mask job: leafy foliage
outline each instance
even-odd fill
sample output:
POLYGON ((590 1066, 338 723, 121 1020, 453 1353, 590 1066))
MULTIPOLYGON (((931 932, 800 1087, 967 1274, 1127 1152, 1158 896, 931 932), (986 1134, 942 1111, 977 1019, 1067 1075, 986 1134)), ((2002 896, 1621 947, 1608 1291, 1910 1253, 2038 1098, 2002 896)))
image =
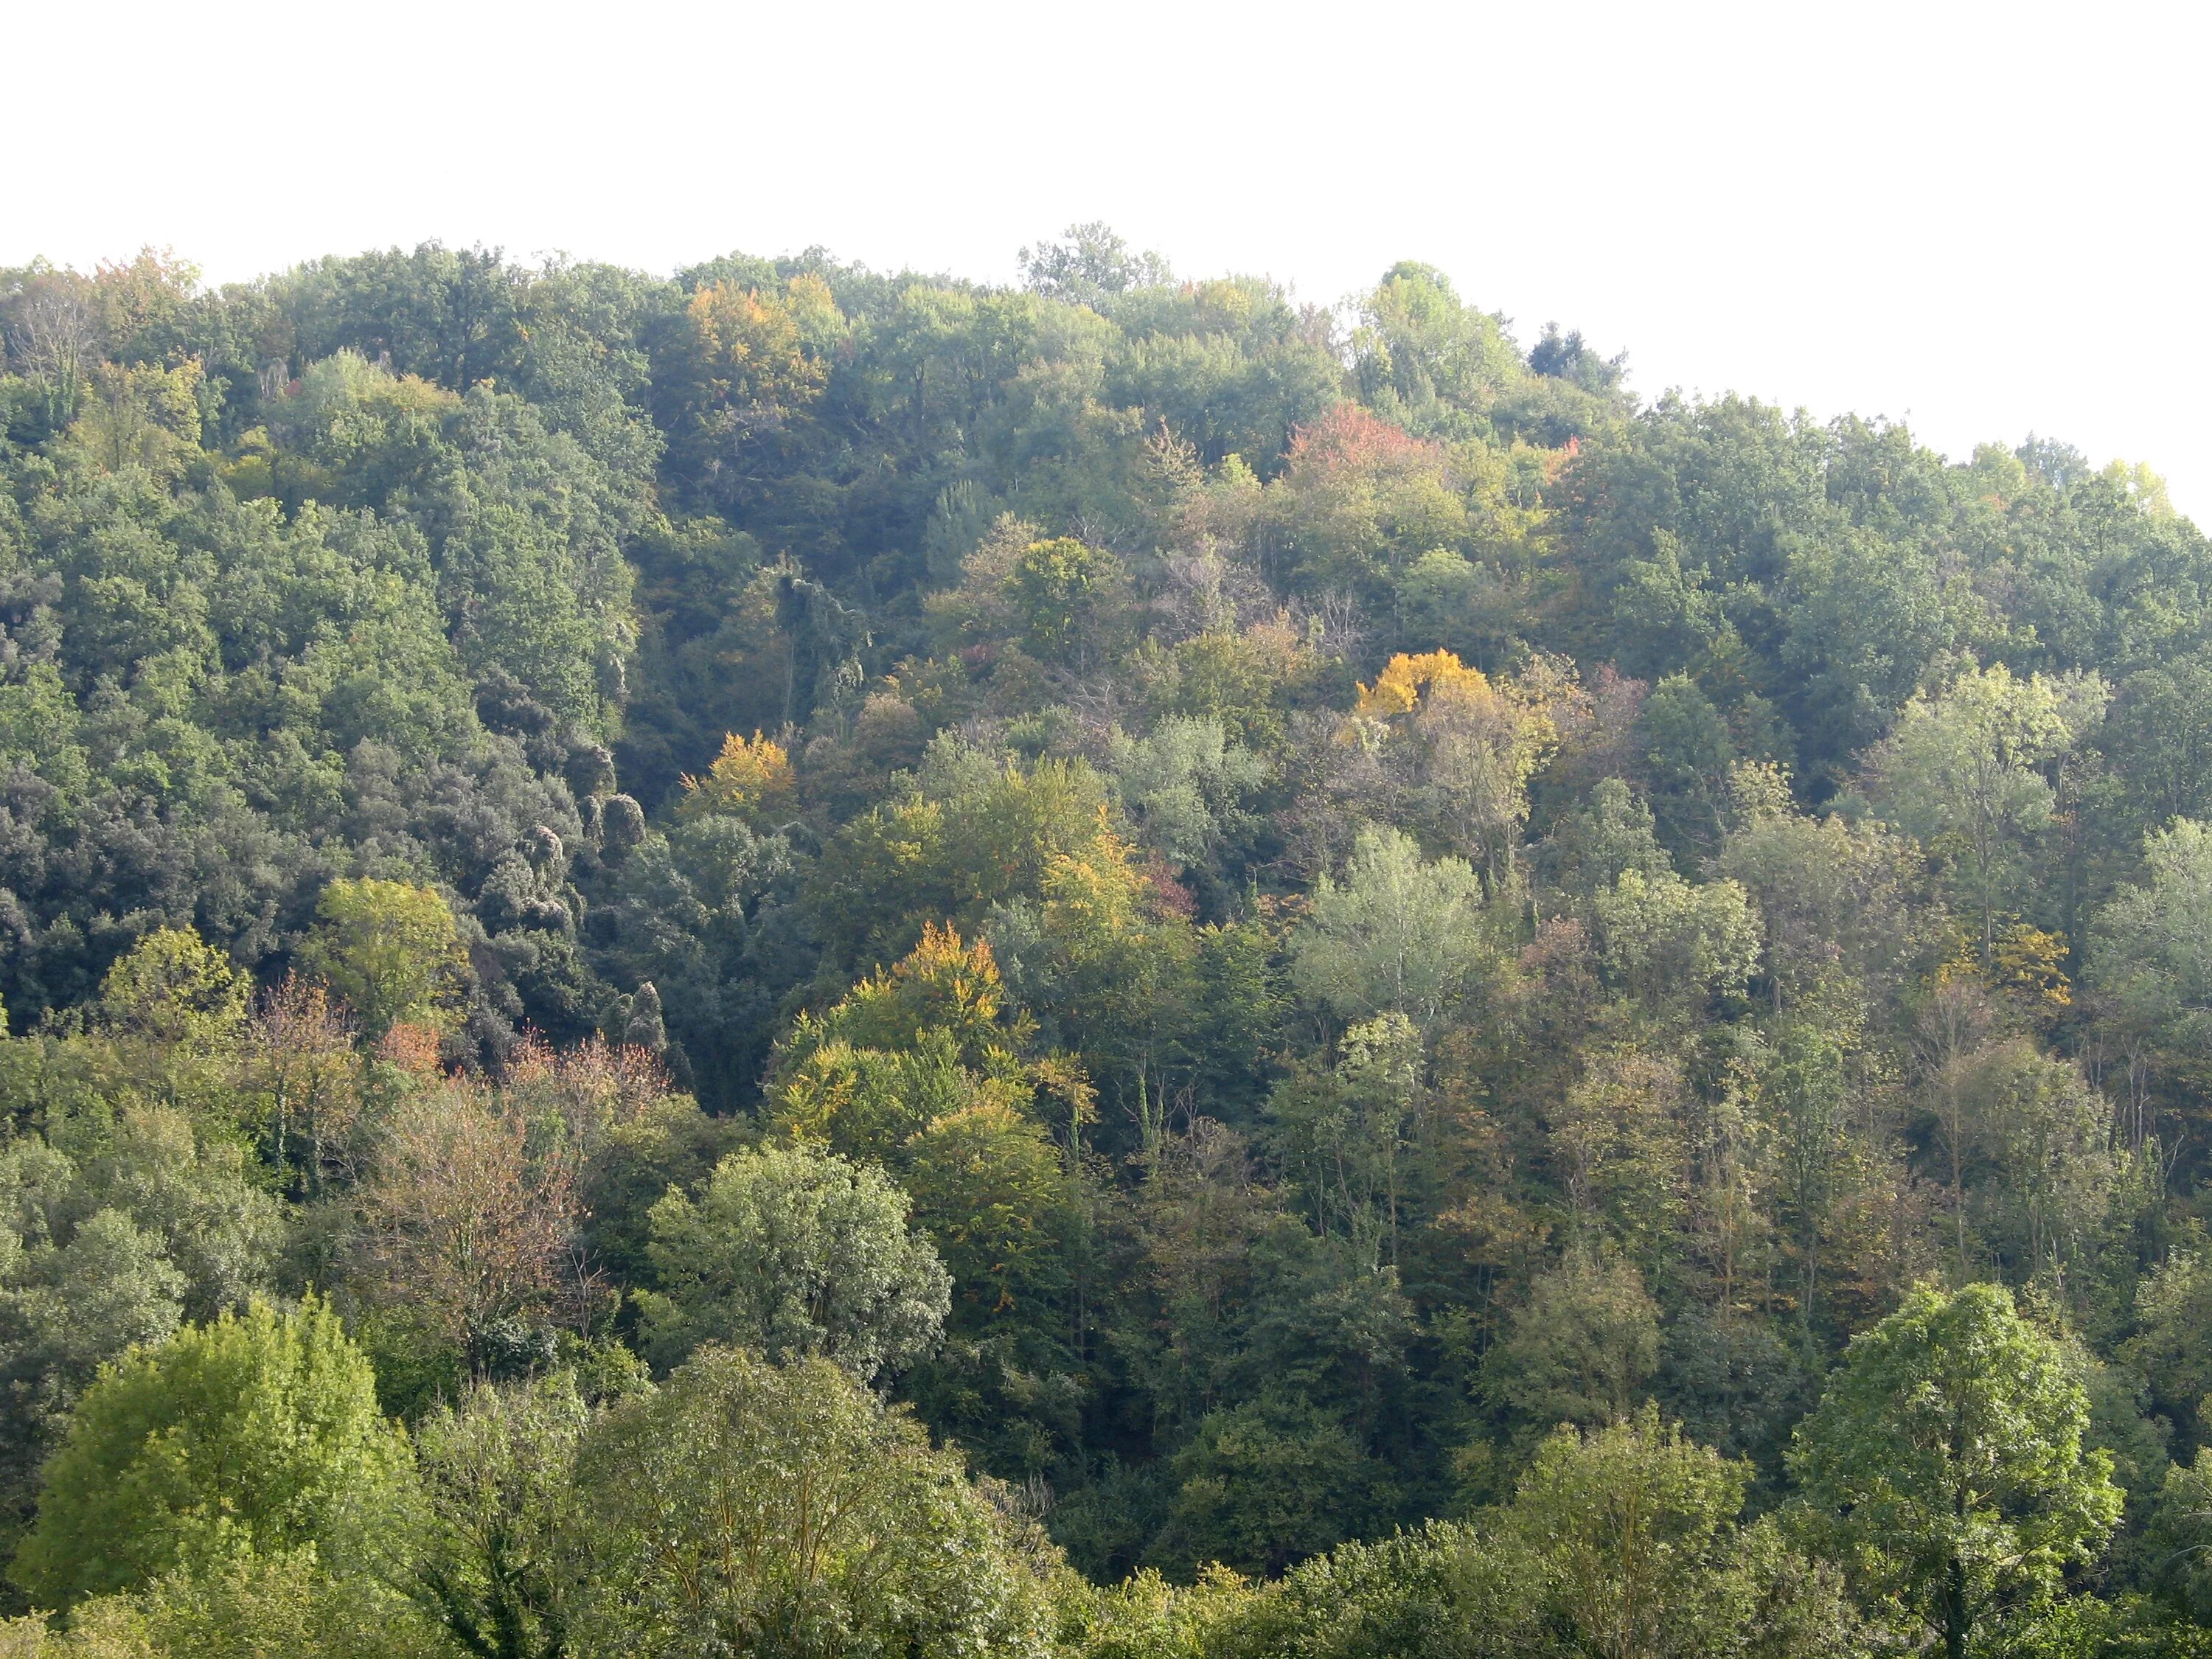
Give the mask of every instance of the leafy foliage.
POLYGON ((1335 313, 1253 276, 1184 280, 1095 223, 1024 249, 1018 287, 736 252, 665 276, 434 246, 331 258, 215 290, 172 256, 0 276, 0 1551, 61 1626, 15 1625, 4 1640, 82 1652, 465 1653, 526 1659, 603 1651, 1613 1654, 2195 1650, 2212 1275, 2206 1267, 2212 549, 2148 472, 2040 441, 1946 459, 1893 424, 1631 390, 1622 359, 1556 325, 1529 342, 1431 267, 1401 263, 1335 313))

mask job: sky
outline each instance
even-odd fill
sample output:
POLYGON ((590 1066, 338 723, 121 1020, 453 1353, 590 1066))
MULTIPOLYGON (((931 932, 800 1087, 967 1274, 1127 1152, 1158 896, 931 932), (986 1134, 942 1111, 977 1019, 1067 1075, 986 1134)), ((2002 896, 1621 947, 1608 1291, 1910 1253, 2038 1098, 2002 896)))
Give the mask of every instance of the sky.
POLYGON ((872 265, 1012 280, 1021 246, 1099 219, 1187 274, 1264 273, 1334 304, 1407 258, 1443 268, 1466 297, 1509 315, 1525 345, 1552 319, 1628 358, 1638 392, 1742 392, 1825 417, 1847 410, 1899 419, 1954 459, 2033 432, 2163 473, 2179 507, 2212 524, 2212 309, 2205 304, 2209 130, 2201 116, 2212 9, 2179 4, 1887 3, 1223 4, 754 3, 207 0, 75 7, 35 0, 9 23, 10 165, 0 179, 0 266, 40 256, 79 266, 167 246, 218 281, 243 279, 317 255, 435 239, 670 270, 734 249, 769 255, 817 246, 872 265))

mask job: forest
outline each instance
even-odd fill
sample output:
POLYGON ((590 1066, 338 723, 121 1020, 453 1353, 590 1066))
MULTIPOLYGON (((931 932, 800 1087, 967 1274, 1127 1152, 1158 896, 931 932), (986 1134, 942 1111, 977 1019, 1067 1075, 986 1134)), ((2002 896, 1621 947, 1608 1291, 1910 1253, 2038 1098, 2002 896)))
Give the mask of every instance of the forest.
POLYGON ((1024 249, 1015 284, 732 253, 671 276, 425 244, 214 286, 177 255, 0 270, 0 1647, 9 1659, 1624 1659, 2212 1654, 2212 547, 2149 471, 2033 436, 1946 459, 1897 422, 1644 391, 1578 331, 1515 325, 1413 262, 1334 307, 1256 277, 1188 278, 1092 224, 1024 249))

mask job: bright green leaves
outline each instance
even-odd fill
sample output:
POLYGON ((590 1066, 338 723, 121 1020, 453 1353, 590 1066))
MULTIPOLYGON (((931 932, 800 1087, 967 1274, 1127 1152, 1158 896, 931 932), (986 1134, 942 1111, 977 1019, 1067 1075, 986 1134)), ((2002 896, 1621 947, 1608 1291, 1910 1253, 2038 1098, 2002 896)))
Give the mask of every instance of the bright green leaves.
POLYGON ((1858 1581, 1918 1613, 1942 1635, 1954 1659, 1983 1615, 2012 1601, 2037 1601, 2056 1594, 2066 1568, 2091 1560, 2120 1517, 2109 1453, 2084 1447, 2089 1403, 2058 1345, 2020 1318, 2002 1287, 1977 1284, 1954 1292, 1919 1288, 1896 1313, 1854 1340, 1817 1412, 1799 1429, 1790 1462, 1803 1492, 1796 1518, 1808 1539, 1839 1553, 1858 1581))
POLYGON ((87 1392, 44 1478, 38 1523, 18 1553, 12 1573, 33 1597, 51 1607, 107 1590, 133 1588, 173 1569, 210 1569, 238 1556, 338 1543, 404 1466, 404 1444, 379 1415, 371 1368, 325 1304, 309 1302, 298 1315, 280 1316, 264 1304, 183 1332, 158 1347, 134 1350, 87 1392))
POLYGON ((430 889, 403 883, 367 878, 332 882, 318 905, 319 925, 302 951, 302 966, 342 1000, 372 1041, 400 1024, 434 1025, 446 1017, 459 990, 465 964, 451 911, 443 897, 430 889))

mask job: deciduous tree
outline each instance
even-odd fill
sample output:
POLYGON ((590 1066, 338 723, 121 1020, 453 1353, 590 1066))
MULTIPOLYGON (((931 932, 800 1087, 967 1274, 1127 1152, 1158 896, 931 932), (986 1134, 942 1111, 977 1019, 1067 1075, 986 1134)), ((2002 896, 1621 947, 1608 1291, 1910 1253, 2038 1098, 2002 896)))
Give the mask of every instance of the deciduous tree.
POLYGON ((1790 1460, 1802 1491, 1795 1518, 1806 1540, 1840 1558, 1860 1584, 1925 1620, 1952 1659, 1964 1659, 1977 1625, 1996 1608, 2055 1595, 2067 1569, 2093 1561, 2121 1516, 2110 1453, 2085 1445, 2089 1403, 2057 1343, 2021 1318, 2003 1288, 1973 1284, 1952 1292, 1921 1286, 1879 1325, 1854 1339, 1818 1410, 1798 1429, 1790 1460))

